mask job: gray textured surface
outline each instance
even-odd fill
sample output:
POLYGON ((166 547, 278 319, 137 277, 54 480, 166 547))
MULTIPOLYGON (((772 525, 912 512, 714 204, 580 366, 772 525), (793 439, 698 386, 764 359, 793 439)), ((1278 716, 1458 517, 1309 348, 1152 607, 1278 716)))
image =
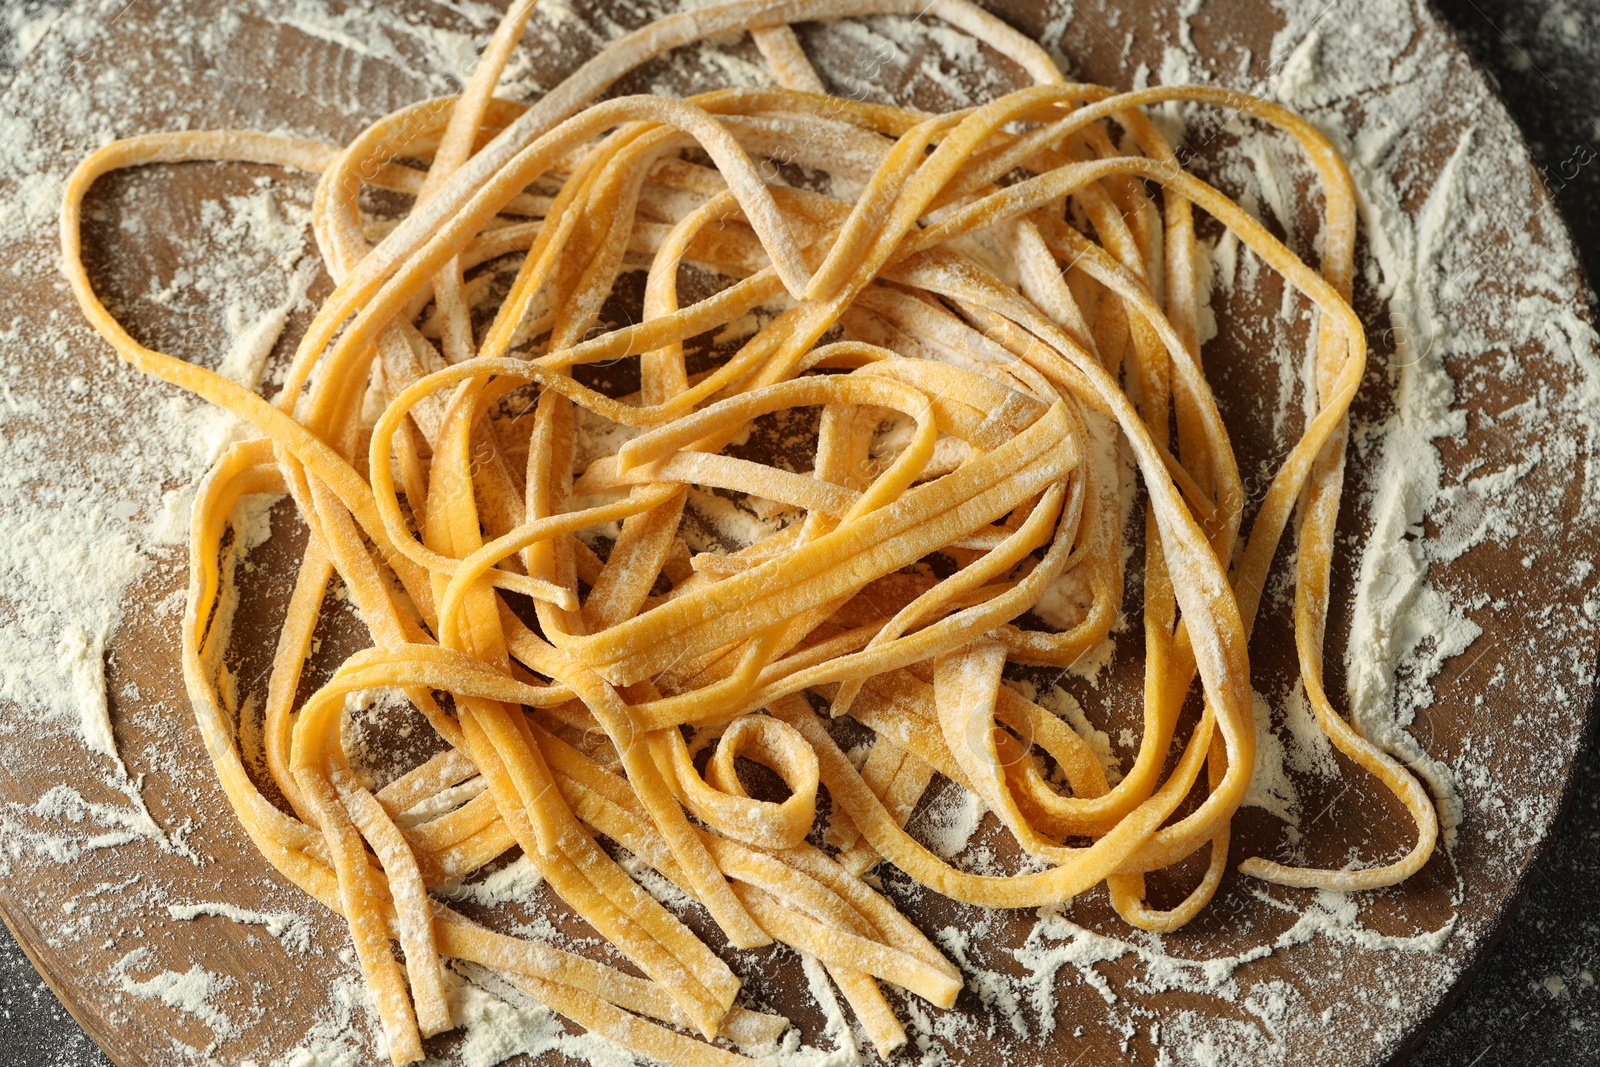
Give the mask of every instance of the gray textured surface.
MULTIPOLYGON (((1406 1062, 1407 1067, 1482 1067, 1600 1063, 1600 844, 1600 754, 1592 753, 1575 784, 1570 811, 1504 938, 1451 1012, 1406 1062)), ((1497 80, 1545 172, 1547 182, 1567 214, 1591 277, 1600 276, 1600 0, 1437 0, 1471 52, 1497 80)), ((75 1025, 0 926, 0 1061, 18 1067, 99 1067, 109 1062, 75 1025)), ((0 86, 6 82, 45 18, 66 0, 11 0, 0 4, 0 86)))

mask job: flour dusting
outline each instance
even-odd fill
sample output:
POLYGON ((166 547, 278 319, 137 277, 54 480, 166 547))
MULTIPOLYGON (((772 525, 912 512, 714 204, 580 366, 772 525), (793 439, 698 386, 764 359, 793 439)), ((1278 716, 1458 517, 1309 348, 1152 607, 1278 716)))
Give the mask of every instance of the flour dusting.
MULTIPOLYGON (((1201 55, 1215 3, 1187 0, 1171 9, 1127 83, 1209 82, 1263 92, 1308 115, 1342 150, 1356 184, 1365 250, 1361 281, 1380 309, 1369 390, 1382 399, 1352 430, 1352 508, 1369 534, 1353 559, 1343 701, 1357 727, 1423 776, 1439 803, 1454 877, 1405 928, 1364 912, 1365 897, 1245 884, 1234 951, 1191 959, 1182 934, 1104 933, 1087 898, 1040 910, 1024 943, 1003 945, 993 916, 935 931, 971 991, 955 1013, 897 999, 912 1041, 903 1059, 932 1067, 999 1040, 1027 1055, 1048 1039, 1106 1038, 1127 1057, 1164 1064, 1288 1063, 1314 1040, 1390 1052, 1406 1038, 1417 1006, 1441 999, 1484 932, 1458 918, 1463 893, 1512 884, 1554 816, 1549 767, 1505 775, 1516 755, 1489 733, 1443 752, 1426 730, 1442 683, 1481 669, 1481 703, 1449 714, 1507 714, 1515 656, 1541 662, 1540 698, 1574 703, 1587 695, 1594 667, 1582 653, 1594 634, 1593 560, 1524 558, 1524 571, 1590 591, 1587 615, 1547 618, 1547 648, 1493 648, 1495 612, 1530 609, 1457 582, 1452 565, 1569 520, 1551 483, 1574 485, 1581 517, 1600 515, 1592 462, 1600 431, 1600 375, 1594 331, 1574 300, 1574 260, 1547 202, 1525 186, 1526 153, 1476 77, 1461 71, 1424 6, 1352 0, 1277 0, 1283 23, 1266 54, 1201 55), (1554 373, 1526 404, 1487 414, 1494 383, 1554 373), (1410 154, 1418 129, 1448 129, 1452 152, 1431 164, 1410 154), (1485 429, 1509 447, 1463 463, 1451 445, 1485 429), (1354 990, 1327 979, 1328 961, 1360 960, 1371 974, 1354 990), (1302 982, 1286 982, 1253 965, 1276 958, 1308 961, 1302 982), (1479 245, 1495 225, 1514 234, 1486 256, 1479 245)), ((85 0, 59 19, 21 6, 7 13, 14 43, 51 77, 13 90, 0 116, 0 246, 27 301, 0 318, 0 340, 21 357, 0 364, 0 737, 10 754, 61 753, 92 773, 0 806, 0 874, 70 881, 75 895, 48 932, 56 949, 115 942, 118 962, 102 979, 127 1012, 153 1005, 175 1019, 174 1058, 234 1063, 261 1019, 215 962, 162 956, 163 936, 221 920, 259 930, 299 958, 322 951, 313 920, 276 905, 276 885, 251 886, 268 904, 219 899, 176 811, 215 794, 203 753, 174 751, 189 708, 126 682, 130 631, 174 617, 195 483, 224 447, 248 433, 225 414, 136 376, 92 337, 55 283, 54 217, 69 167, 98 144, 152 127, 278 126, 276 89, 319 104, 303 135, 341 140, 393 106, 460 89, 499 10, 486 2, 404 5, 408 18, 375 1, 247 3, 197 27, 184 4, 140 10, 149 63, 98 63, 95 79, 77 76, 111 32, 124 0, 85 0), (204 80, 248 29, 248 19, 268 22, 290 47, 330 49, 337 63, 285 66, 284 86, 204 80), (192 868, 197 883, 181 891, 108 879, 155 856, 192 868)), ((89 219, 123 303, 180 323, 156 343, 270 394, 320 271, 308 229, 310 180, 257 174, 190 208, 207 255, 155 269, 141 257, 165 237, 158 177, 133 176, 89 219)), ((832 88, 860 100, 918 98, 962 107, 1012 88, 1012 72, 931 16, 800 27, 832 88)), ((1316 725, 1301 686, 1253 694, 1260 745, 1244 818, 1271 820, 1293 852, 1318 816, 1310 797, 1359 784, 1316 725)), ((603 1039, 570 1033, 550 1010, 479 967, 448 974, 459 1039, 431 1062, 489 1067, 519 1055, 561 1054, 608 1067, 631 1060, 603 1039)), ((359 1067, 382 1030, 342 940, 316 968, 310 1026, 258 1067, 359 1067)), ((1296 212, 1308 175, 1280 138, 1226 117, 1221 127, 1238 145, 1214 177, 1309 259, 1320 238, 1296 212)), ((654 10, 632 0, 599 10, 543 1, 505 79, 505 95, 526 98, 654 10)), ((783 1067, 844 1067, 876 1059, 820 962, 784 960, 785 977, 802 976, 820 1011, 820 1034, 788 1031, 769 1057, 783 1067)), ((545 886, 521 857, 440 895, 506 917, 511 931, 582 952, 587 946, 538 912, 545 886)), ((1002 873, 983 835, 993 820, 973 795, 944 789, 912 819, 916 836, 969 870, 1002 873)), ((699 550, 727 550, 769 535, 787 516, 695 490, 685 528, 699 550)), ((1249 339, 1271 358, 1267 419, 1279 434, 1305 416, 1309 354, 1277 323, 1249 339)), ((1115 12, 1053 0, 1042 18, 1043 41, 1071 71, 1071 35, 1131 51, 1141 36, 1115 12)), ((749 40, 735 36, 683 49, 672 68, 697 87, 770 81, 749 40)), ((1115 784, 1138 737, 1102 727, 1064 687, 1025 690, 1083 735, 1115 784)), ((1268 272, 1226 236, 1205 243, 1212 298, 1257 290, 1268 272)), ((1084 590, 1063 585, 1045 603, 1046 622, 1068 626, 1085 604, 1084 590)), ((1175 137, 1196 136, 1203 110, 1167 104, 1154 117, 1175 137)), ((265 540, 272 500, 256 499, 239 524, 247 546, 265 540)), ((624 865, 674 909, 687 901, 634 857, 624 865)), ((220 808, 196 817, 234 847, 251 849, 220 808)), ((592 427, 579 452, 614 449, 617 429, 592 427)), ((434 801, 461 804, 485 788, 472 778, 434 801)), ((1109 643, 1081 673, 1093 678, 1115 653, 1109 643)), ((661 64, 640 89, 670 88, 661 64)), ((1285 293, 1281 317, 1302 313, 1285 293)))

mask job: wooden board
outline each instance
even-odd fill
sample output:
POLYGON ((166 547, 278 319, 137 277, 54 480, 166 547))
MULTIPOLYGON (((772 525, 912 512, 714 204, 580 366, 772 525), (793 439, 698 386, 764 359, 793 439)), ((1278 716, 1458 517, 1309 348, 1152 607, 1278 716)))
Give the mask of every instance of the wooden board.
MULTIPOLYGON (((1131 936, 1097 890, 1074 902, 1052 941, 1034 914, 989 914, 912 892, 886 872, 885 887, 973 978, 953 1014, 920 1008, 958 1063, 1313 1063, 1370 1066, 1397 1056, 1473 971, 1551 834, 1587 728, 1596 634, 1588 615, 1597 580, 1589 567, 1593 423, 1578 363, 1596 356, 1567 238, 1517 134, 1483 78, 1425 8, 1395 50, 1375 43, 1401 10, 1387 0, 1345 0, 1313 20, 1325 57, 1371 36, 1375 69, 1370 93, 1325 101, 1324 120, 1371 134, 1402 85, 1438 101, 1384 143, 1404 207, 1420 214, 1449 162, 1477 167, 1437 316, 1453 337, 1438 349, 1457 383, 1463 426, 1440 444, 1446 487, 1456 487, 1455 508, 1437 512, 1415 533, 1419 546, 1445 546, 1491 492, 1523 500, 1515 535, 1434 554, 1429 577, 1483 633, 1434 678, 1410 729, 1431 757, 1453 767, 1466 811, 1458 842, 1402 888, 1349 899, 1264 887, 1231 874, 1201 920, 1161 941, 1131 936), (1557 333, 1514 328, 1529 301, 1542 302, 1557 333), (1532 461, 1509 489, 1470 480, 1532 461), (1468 164, 1461 164, 1463 116, 1473 125, 1468 164), (1025 993, 1013 1028, 1003 999, 1025 993), (1249 960, 1206 969, 1168 961, 1249 960)), ((154 549, 104 653, 117 745, 133 779, 119 792, 77 733, 13 703, 0 730, 0 912, 75 1018, 124 1067, 188 1061, 276 1063, 299 1046, 339 1046, 375 1064, 364 1012, 341 1004, 359 985, 342 925, 277 877, 248 844, 216 787, 191 718, 178 669, 172 595, 185 581, 182 552, 154 549), (205 913, 237 909, 277 917, 275 926, 205 913), (161 831, 143 836, 132 812, 136 795, 161 831)), ((365 24, 360 3, 242 4, 223 15, 197 0, 158 5, 84 0, 36 51, 5 100, 17 141, 6 150, 0 200, 28 212, 45 200, 36 172, 61 172, 104 137, 177 127, 287 128, 347 140, 367 119, 448 88, 484 24, 445 6, 414 0, 386 4, 400 18, 454 32, 340 36, 365 24)), ((96 279, 140 335, 160 348, 213 362, 228 340, 224 292, 192 285, 154 300, 197 262, 188 243, 204 236, 204 202, 259 190, 303 202, 311 185, 261 168, 179 169, 110 180, 96 193, 96 279)), ((124 500, 128 492, 97 468, 96 454, 147 447, 142 415, 168 391, 139 381, 78 325, 55 272, 47 217, 7 249, 0 293, 13 321, 5 380, 13 410, 33 404, 61 413, 56 440, 87 486, 124 500), (103 402, 71 406, 60 384, 80 376, 103 402)), ((995 6, 1016 25, 1070 57, 1073 74, 1116 86, 1175 72, 1178 45, 1193 75, 1244 86, 1287 65, 1271 49, 1284 17, 1265 0, 1203 5, 1187 22, 1165 4, 1080 0, 1066 21, 1034 0, 995 6)), ((1268 458, 1278 346, 1303 352, 1304 324, 1273 335, 1241 325, 1277 315, 1281 294, 1271 281, 1218 292, 1219 335, 1204 350, 1246 471, 1268 458)), ((1008 88, 1009 73, 979 52, 948 52, 938 35, 911 49, 804 27, 825 74, 948 107, 951 85, 1008 88)), ((1391 855, 1406 847, 1410 826, 1392 804, 1359 788, 1358 771, 1295 777, 1306 855, 1313 863, 1391 855)), ((549 86, 600 39, 582 28, 583 10, 634 26, 634 8, 577 5, 538 15, 527 39, 527 80, 549 86)), ((1331 691, 1342 693, 1354 560, 1368 523, 1378 452, 1354 451, 1336 586, 1331 691)), ((739 955, 756 1002, 791 1016, 808 1040, 828 1047, 796 957, 777 950, 739 955)), ((1375 273, 1357 283, 1374 367, 1357 407, 1358 423, 1376 425, 1405 377, 1375 273)), ((1112 739, 1136 722, 1137 626, 1127 633, 1098 688, 1059 678, 1100 716, 1112 739)), ((1287 613, 1268 611, 1252 650, 1255 683, 1280 725, 1294 651, 1287 613)), ((754 62, 748 40, 654 65, 628 80, 626 90, 713 83, 728 64, 754 62)), ((281 591, 299 531, 280 510, 250 590, 281 591)), ((1235 855, 1276 854, 1287 845, 1284 824, 1259 806, 1235 822, 1235 855)), ((1197 143, 1198 168, 1238 195, 1231 133, 1197 143)), ((240 671, 245 696, 273 624, 271 612, 244 619, 240 671)), ((319 660, 326 668, 360 643, 357 626, 327 626, 319 660)), ((582 934, 547 892, 528 917, 548 914, 558 930, 582 934)), ((429 1050, 446 1061, 482 1053, 445 1036, 429 1050)), ((1303 254, 1311 255, 1310 214, 1294 221, 1303 254)), ((0 500, 7 509, 41 507, 34 498, 0 500)), ((976 846, 1003 847, 991 824, 976 846)))

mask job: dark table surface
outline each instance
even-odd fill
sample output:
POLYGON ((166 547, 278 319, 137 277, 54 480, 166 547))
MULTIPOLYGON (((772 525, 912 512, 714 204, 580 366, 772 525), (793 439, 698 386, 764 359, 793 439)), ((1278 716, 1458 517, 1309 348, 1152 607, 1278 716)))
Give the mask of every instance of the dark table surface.
MULTIPOLYGON (((1568 812, 1522 904, 1480 972, 1440 1024, 1403 1063, 1406 1067, 1535 1067, 1600 1063, 1600 780, 1600 750, 1592 749, 1573 784, 1568 812)), ((1435 0, 1468 49, 1496 81, 1546 173, 1547 182, 1566 215, 1591 278, 1600 277, 1600 165, 1591 164, 1568 176, 1557 169, 1564 159, 1595 158, 1600 149, 1600 0, 1435 0)), ((13 1067, 109 1067, 109 1061, 74 1023, 0 924, 0 1062, 13 1067)), ((68 0, 0 0, 0 87, 7 83, 46 18, 68 0)))

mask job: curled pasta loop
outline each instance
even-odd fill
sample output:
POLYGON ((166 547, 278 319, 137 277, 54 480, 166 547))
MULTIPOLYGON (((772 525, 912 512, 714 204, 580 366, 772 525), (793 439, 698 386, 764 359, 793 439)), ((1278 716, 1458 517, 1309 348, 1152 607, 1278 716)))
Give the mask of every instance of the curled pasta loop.
POLYGON ((816 755, 793 728, 768 716, 748 715, 733 720, 720 736, 703 778, 697 773, 681 734, 672 730, 663 731, 680 794, 688 808, 720 834, 759 848, 783 851, 800 845, 811 830, 816 816, 816 796, 819 779, 816 755), (790 796, 780 803, 751 798, 739 778, 733 760, 742 754, 774 770, 790 790, 790 796))

